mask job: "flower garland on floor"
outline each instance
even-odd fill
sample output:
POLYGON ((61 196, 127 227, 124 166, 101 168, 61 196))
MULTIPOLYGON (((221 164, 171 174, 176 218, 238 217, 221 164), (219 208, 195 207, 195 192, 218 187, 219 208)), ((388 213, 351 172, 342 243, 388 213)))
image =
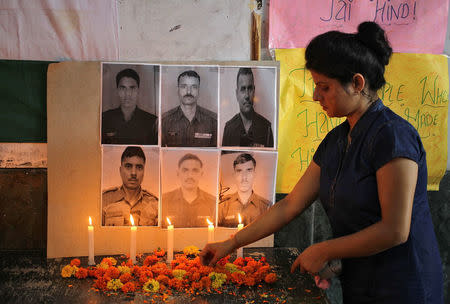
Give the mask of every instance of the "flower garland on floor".
POLYGON ((97 266, 85 268, 81 267, 80 259, 74 259, 67 265, 62 268, 61 273, 63 278, 75 277, 79 279, 90 277, 96 279, 92 287, 104 291, 121 291, 125 293, 140 291, 147 293, 161 293, 165 296, 171 295, 172 291, 199 292, 210 292, 214 290, 218 292, 226 284, 253 286, 262 282, 273 283, 277 280, 277 275, 272 271, 264 256, 257 260, 250 257, 238 258, 231 263, 228 256, 220 260, 215 267, 203 266, 200 261, 198 248, 194 246, 188 246, 183 250, 183 254, 177 254, 169 267, 164 261, 165 253, 163 249, 158 249, 144 259, 142 266, 133 265, 130 258, 118 265, 117 260, 111 257, 105 258, 97 266))

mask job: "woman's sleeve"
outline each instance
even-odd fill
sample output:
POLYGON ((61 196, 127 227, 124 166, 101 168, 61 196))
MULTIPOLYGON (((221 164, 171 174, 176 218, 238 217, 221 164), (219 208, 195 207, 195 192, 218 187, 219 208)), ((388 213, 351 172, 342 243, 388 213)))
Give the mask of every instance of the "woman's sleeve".
POLYGON ((424 153, 423 147, 418 133, 411 125, 406 122, 395 120, 388 122, 380 127, 379 131, 377 132, 372 141, 370 147, 372 163, 376 172, 377 170, 393 159, 398 158, 408 158, 419 164, 421 158, 424 153))

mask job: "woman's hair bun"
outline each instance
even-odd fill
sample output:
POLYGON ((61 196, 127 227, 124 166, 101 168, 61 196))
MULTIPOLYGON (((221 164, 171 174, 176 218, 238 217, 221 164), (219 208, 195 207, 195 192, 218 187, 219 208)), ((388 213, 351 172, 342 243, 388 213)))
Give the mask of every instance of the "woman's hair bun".
POLYGON ((392 54, 392 49, 385 35, 385 31, 376 23, 367 21, 359 24, 358 28, 358 32, 356 34, 356 38, 370 49, 376 54, 380 61, 383 65, 387 65, 392 54))

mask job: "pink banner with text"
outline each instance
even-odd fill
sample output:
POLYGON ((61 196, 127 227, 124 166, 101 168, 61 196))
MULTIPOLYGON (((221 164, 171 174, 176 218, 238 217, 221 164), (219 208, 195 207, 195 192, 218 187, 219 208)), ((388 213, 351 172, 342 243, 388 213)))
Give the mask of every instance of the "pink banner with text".
POLYGON ((283 49, 288 48, 304 48, 314 36, 330 30, 337 30, 347 32, 355 32, 359 23, 366 21, 373 21, 378 23, 386 32, 395 52, 412 53, 424 53, 439 54, 443 53, 445 40, 448 11, 448 0, 337 0, 321 0, 317 1, 303 0, 292 1, 276 0, 271 0, 270 4, 269 41, 269 48, 283 49))

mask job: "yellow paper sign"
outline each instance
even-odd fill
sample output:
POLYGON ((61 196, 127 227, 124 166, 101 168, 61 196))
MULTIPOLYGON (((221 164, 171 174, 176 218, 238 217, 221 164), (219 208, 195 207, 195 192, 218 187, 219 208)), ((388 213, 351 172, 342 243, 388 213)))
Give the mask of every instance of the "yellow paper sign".
MULTIPOLYGON (((392 58, 386 70, 385 76, 387 83, 379 92, 379 96, 388 107, 411 123, 418 131, 422 139, 427 154, 428 176, 428 190, 438 190, 440 181, 445 173, 447 160, 447 115, 449 84, 448 78, 447 59, 442 55, 411 54, 395 53, 392 58)), ((304 49, 276 49, 276 59, 280 61, 280 96, 279 119, 277 184, 276 189, 277 193, 286 193, 290 192, 311 161, 319 144, 328 132, 336 126, 343 122, 346 118, 329 118, 318 103, 312 100, 314 85, 311 75, 305 68, 304 49)))

